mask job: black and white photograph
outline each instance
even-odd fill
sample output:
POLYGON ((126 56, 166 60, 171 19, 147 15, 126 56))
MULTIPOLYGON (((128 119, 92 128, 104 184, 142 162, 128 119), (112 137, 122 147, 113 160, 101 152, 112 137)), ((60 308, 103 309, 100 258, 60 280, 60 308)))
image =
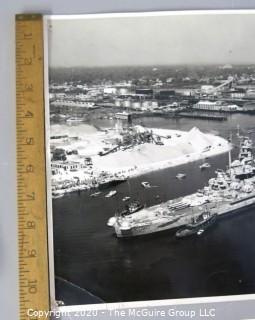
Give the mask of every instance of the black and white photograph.
POLYGON ((62 16, 48 16, 46 30, 48 62, 46 66, 48 76, 46 94, 47 106, 46 119, 48 163, 49 200, 52 220, 52 246, 54 253, 54 282, 56 304, 63 306, 178 299, 222 297, 223 301, 238 296, 252 296, 255 292, 255 154, 255 12, 198 11, 194 12, 167 12, 62 16))

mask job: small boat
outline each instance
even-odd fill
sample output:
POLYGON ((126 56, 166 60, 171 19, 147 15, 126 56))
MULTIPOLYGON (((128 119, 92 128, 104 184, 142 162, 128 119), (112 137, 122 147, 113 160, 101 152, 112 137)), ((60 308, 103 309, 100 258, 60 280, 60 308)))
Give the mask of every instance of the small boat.
POLYGON ((67 123, 82 122, 83 122, 83 119, 81 118, 70 117, 72 118, 68 118, 66 121, 67 123))
POLYGON ((120 216, 124 216, 132 214, 139 211, 144 208, 144 204, 143 206, 138 200, 136 200, 127 205, 126 206, 125 210, 123 210, 120 214, 120 216))
POLYGON ((132 202, 128 205, 129 214, 130 212, 131 214, 136 212, 142 209, 143 207, 144 209, 144 205, 143 205, 137 200, 132 202))
POLYGON ((200 229, 197 231, 197 235, 199 236, 206 230, 204 229, 200 229))
POLYGON ((122 218, 128 215, 130 215, 138 211, 139 211, 144 208, 144 204, 143 206, 138 200, 136 200, 130 203, 131 204, 126 205, 126 207, 123 211, 115 213, 115 216, 111 217, 107 222, 107 226, 112 227, 116 224, 119 218, 122 218))
POLYGON ((107 198, 109 198, 116 195, 117 193, 117 191, 115 190, 113 190, 111 191, 104 196, 107 198))
POLYGON ((208 162, 206 162, 204 163, 198 167, 202 170, 208 168, 212 167, 211 166, 208 162))
POLYGON ((113 227, 117 221, 117 217, 115 216, 114 216, 110 218, 109 219, 107 222, 107 226, 109 227, 113 227))
POLYGON ((93 193, 89 196, 92 197, 96 197, 100 195, 102 193, 100 191, 98 192, 93 193))
POLYGON ((176 176, 176 178, 180 180, 185 178, 186 176, 186 174, 182 173, 178 173, 176 176))
POLYGON ((217 215, 216 213, 212 214, 209 212, 204 212, 196 218, 194 218, 192 222, 188 224, 182 229, 178 230, 176 233, 176 237, 178 238, 182 238, 193 235, 201 235, 204 231, 210 227, 215 223, 217 219, 217 215))
POLYGON ((52 192, 52 198, 55 199, 63 197, 65 194, 66 193, 65 190, 56 190, 52 192))
POLYGON ((151 188, 151 184, 148 182, 141 182, 141 185, 145 188, 151 188))
POLYGON ((127 196, 123 198, 122 201, 125 202, 126 202, 131 199, 129 196, 127 196))
POLYGON ((57 195, 52 195, 52 198, 55 199, 60 198, 64 196, 64 194, 55 194, 57 195))

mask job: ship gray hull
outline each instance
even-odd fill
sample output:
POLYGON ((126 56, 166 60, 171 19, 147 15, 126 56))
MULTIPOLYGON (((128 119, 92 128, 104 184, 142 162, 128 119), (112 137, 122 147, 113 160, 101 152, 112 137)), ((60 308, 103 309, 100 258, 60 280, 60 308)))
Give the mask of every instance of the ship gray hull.
MULTIPOLYGON (((134 226, 129 229, 121 229, 119 225, 115 223, 114 229, 115 227, 115 232, 118 238, 124 238, 133 237, 151 234, 173 229, 176 228, 185 226, 187 223, 187 216, 183 217, 177 218, 176 219, 170 218, 168 222, 163 223, 159 222, 154 223, 152 220, 150 224, 144 225, 138 225, 134 226)), ((250 207, 255 206, 255 193, 251 193, 248 197, 227 203, 215 205, 215 208, 212 209, 212 213, 217 213, 218 217, 221 218, 225 217, 230 214, 237 214, 250 207)), ((196 211, 196 208, 195 206, 192 211, 196 211)), ((192 215, 189 216, 191 219, 192 215)), ((197 207, 197 212, 199 209, 197 207)))

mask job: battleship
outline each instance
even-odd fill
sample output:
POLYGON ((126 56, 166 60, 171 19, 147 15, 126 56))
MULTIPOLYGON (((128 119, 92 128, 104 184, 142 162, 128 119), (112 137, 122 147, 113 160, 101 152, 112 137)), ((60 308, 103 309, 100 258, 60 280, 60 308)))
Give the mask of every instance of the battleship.
POLYGON ((255 162, 252 153, 252 142, 248 137, 243 137, 240 146, 240 150, 238 160, 231 162, 231 150, 229 153, 229 166, 226 171, 220 170, 216 170, 216 177, 210 179, 207 186, 199 190, 195 193, 143 209, 130 215, 122 216, 117 214, 108 220, 107 225, 113 228, 118 238, 139 236, 187 226, 197 219, 205 209, 209 211, 211 215, 217 216, 217 220, 221 217, 231 213, 238 213, 251 206, 255 205, 255 162))

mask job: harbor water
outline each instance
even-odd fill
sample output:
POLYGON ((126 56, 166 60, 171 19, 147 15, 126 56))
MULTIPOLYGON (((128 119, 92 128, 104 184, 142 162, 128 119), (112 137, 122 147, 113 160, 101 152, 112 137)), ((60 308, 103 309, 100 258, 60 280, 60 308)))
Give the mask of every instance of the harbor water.
MULTIPOLYGON (((255 209, 250 208, 220 221, 199 237, 176 239, 174 229, 162 233, 128 239, 117 239, 112 230, 106 224, 108 219, 124 207, 123 197, 128 196, 148 206, 191 193, 206 185, 209 178, 213 177, 217 168, 225 169, 228 163, 228 154, 223 154, 207 160, 212 166, 202 172, 199 166, 204 162, 201 161, 150 173, 130 180, 115 187, 107 189, 97 197, 90 197, 92 191, 74 192, 53 201, 55 272, 57 276, 88 292, 106 302, 118 302, 140 300, 149 300, 245 294, 255 293, 255 243, 254 239, 255 221, 255 209), (111 198, 105 198, 105 194, 113 189, 118 191, 117 195, 111 198), (141 185, 142 181, 149 181, 153 188, 144 189, 141 185), (178 180, 174 177, 180 172, 186 174, 186 179, 178 180)), ((194 125, 202 131, 218 134, 226 138, 232 135, 234 145, 238 146, 237 125, 241 127, 240 134, 248 134, 255 141, 254 116, 234 114, 226 122, 222 122, 188 119, 168 119, 156 117, 136 119, 136 123, 150 127, 183 130, 190 130, 194 125)), ((64 293, 62 285, 57 284, 56 289, 57 300, 64 300, 65 304, 87 303, 86 298, 81 295, 78 300, 64 293)), ((98 127, 112 127, 115 121, 99 120, 94 124, 98 127)), ((86 129, 86 125, 80 124, 75 127, 75 133, 86 129)), ((232 153, 234 159, 239 150, 235 146, 232 153)), ((65 125, 64 132, 68 135, 68 127, 65 125)), ((74 127, 70 128, 70 132, 74 132, 74 127)), ((78 290, 75 294, 80 295, 78 290)))

